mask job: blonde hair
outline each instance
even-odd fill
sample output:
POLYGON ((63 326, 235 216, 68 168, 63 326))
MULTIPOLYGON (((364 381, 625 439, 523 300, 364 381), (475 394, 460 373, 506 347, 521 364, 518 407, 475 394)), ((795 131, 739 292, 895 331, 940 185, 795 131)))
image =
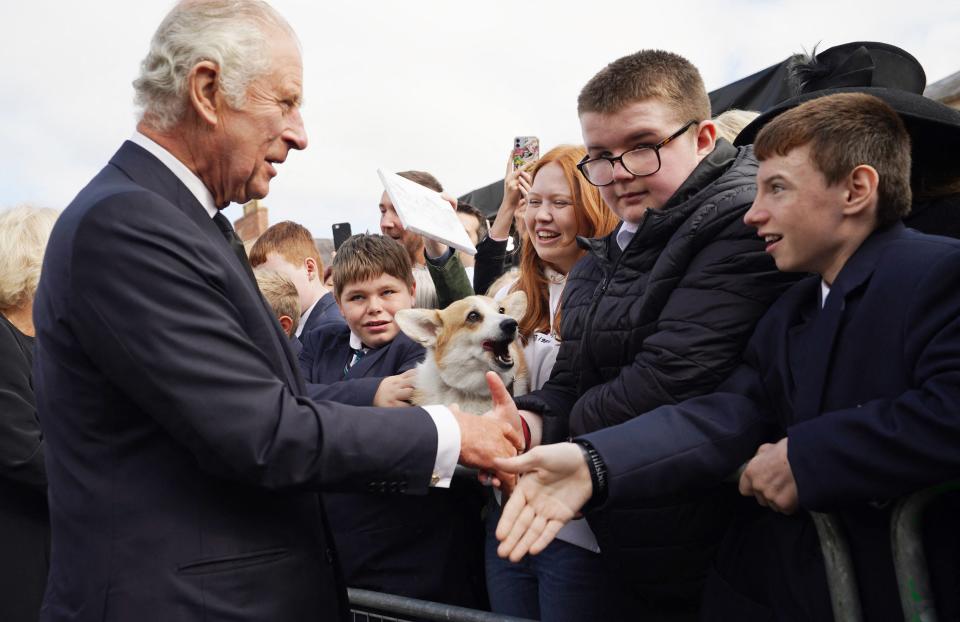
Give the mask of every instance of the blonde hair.
POLYGON ((8 209, 0 213, 0 311, 19 308, 34 298, 38 286, 45 249, 55 222, 59 214, 56 210, 23 205, 8 209))
POLYGON ((261 268, 254 271, 258 286, 261 292, 274 312, 277 319, 285 315, 292 319, 291 332, 296 330, 299 322, 299 313, 300 305, 298 292, 293 282, 287 276, 275 271, 261 268))
POLYGON ((730 109, 718 115, 713 119, 717 132, 717 138, 723 138, 732 143, 744 128, 758 116, 760 112, 736 109, 730 109))

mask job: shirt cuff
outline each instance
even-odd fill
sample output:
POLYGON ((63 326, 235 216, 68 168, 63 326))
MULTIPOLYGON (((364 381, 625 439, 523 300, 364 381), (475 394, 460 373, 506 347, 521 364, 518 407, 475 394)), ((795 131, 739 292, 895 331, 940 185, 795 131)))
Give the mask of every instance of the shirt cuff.
POLYGON ((488 232, 487 237, 491 240, 495 242, 505 242, 509 240, 509 234, 506 236, 502 238, 497 237, 493 235, 494 234, 488 232))
POLYGON ((435 463, 430 485, 439 488, 448 488, 456 468, 460 452, 461 438, 459 426, 451 411, 447 407, 440 405, 431 405, 423 407, 432 419, 437 429, 437 435, 438 443, 435 463))
POLYGON ((427 260, 435 265, 441 266, 445 264, 453 255, 453 249, 448 246, 446 251, 438 257, 432 257, 425 249, 424 252, 425 257, 427 260))

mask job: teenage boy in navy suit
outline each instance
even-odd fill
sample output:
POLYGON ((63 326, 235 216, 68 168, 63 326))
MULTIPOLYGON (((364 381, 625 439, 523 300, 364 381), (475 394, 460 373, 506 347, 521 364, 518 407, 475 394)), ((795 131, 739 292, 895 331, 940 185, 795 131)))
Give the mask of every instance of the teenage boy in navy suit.
MULTIPOLYGON (((819 540, 807 511, 835 513, 849 541, 864 620, 902 620, 890 545, 889 520, 895 500, 922 488, 958 478, 960 469, 960 241, 905 229, 900 219, 910 211, 910 141, 901 119, 888 104, 866 93, 829 95, 803 104, 771 121, 759 134, 754 148, 759 162, 757 199, 743 219, 763 238, 780 271, 814 273, 786 292, 760 321, 738 369, 715 393, 655 409, 622 425, 589 434, 570 443, 545 446, 499 466, 527 474, 505 508, 497 534, 503 541, 499 552, 514 559, 540 551, 586 501, 606 507, 698 489, 720 480, 751 459, 739 481, 740 492, 767 508, 731 526, 704 591, 703 620, 828 620, 832 618, 819 540)), ((924 535, 935 600, 941 619, 959 619, 957 498, 947 496, 924 514, 924 535)))
MULTIPOLYGON (((462 606, 483 607, 480 511, 484 499, 475 487, 456 488, 414 499, 399 495, 387 497, 369 494, 325 494, 328 516, 341 558, 347 585, 462 606)), ((347 324, 329 323, 309 333, 299 359, 310 397, 362 406, 408 406, 413 394, 416 365, 425 358, 425 349, 401 332, 393 317, 399 310, 413 308, 416 287, 409 255, 398 241, 382 235, 355 235, 342 244, 333 263, 334 295, 347 324)))

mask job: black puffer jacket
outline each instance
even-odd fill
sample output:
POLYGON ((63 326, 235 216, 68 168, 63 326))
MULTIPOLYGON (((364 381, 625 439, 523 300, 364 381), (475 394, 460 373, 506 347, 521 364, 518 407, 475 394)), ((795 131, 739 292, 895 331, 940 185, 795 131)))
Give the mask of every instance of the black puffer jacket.
MULTIPOLYGON (((756 232, 741 221, 754 198, 757 164, 750 147, 738 149, 720 140, 713 153, 705 158, 663 208, 648 211, 637 233, 621 254, 614 234, 601 239, 579 241, 589 252, 569 274, 562 303, 561 348, 550 380, 542 389, 517 399, 518 406, 544 414, 544 443, 619 424, 663 404, 675 403, 713 390, 735 367, 755 324, 774 300, 796 279, 778 272, 756 232)), ((609 509, 588 516, 609 567, 637 593, 666 598, 691 598, 698 593, 706 567, 725 528, 733 491, 714 489, 638 507, 609 509)))

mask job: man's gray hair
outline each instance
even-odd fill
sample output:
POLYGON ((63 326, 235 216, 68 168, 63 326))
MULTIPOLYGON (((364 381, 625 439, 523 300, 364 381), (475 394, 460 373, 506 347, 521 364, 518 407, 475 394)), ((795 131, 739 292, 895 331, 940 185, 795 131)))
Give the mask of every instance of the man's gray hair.
POLYGON ((135 101, 141 112, 141 118, 147 125, 161 131, 168 130, 182 118, 188 103, 188 75, 195 65, 203 61, 213 62, 219 68, 218 87, 231 107, 237 108, 243 105, 248 87, 252 81, 270 70, 270 60, 266 45, 272 30, 276 29, 295 37, 291 27, 271 6, 260 0, 189 0, 176 5, 159 26, 152 39, 149 52, 142 62, 139 76, 133 83, 136 92, 135 101))

